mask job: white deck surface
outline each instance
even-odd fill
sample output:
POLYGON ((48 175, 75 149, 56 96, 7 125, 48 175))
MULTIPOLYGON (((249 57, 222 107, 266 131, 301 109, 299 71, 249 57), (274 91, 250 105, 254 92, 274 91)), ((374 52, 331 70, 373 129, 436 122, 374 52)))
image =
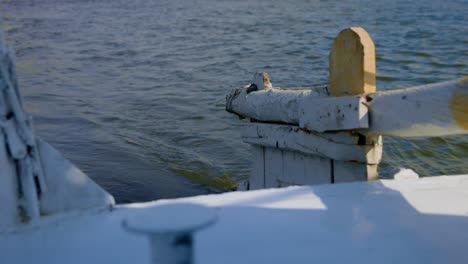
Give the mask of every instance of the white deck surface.
POLYGON ((104 210, 85 214, 81 213, 43 218, 40 223, 33 223, 15 232, 0 233, 0 263, 149 263, 148 240, 144 237, 125 232, 121 226, 121 221, 127 215, 166 203, 192 202, 218 208, 218 223, 198 233, 195 238, 195 263, 373 263, 468 263, 468 175, 460 176, 444 176, 413 180, 365 182, 307 187, 294 187, 246 192, 237 192, 147 203, 117 206, 112 212, 104 210))

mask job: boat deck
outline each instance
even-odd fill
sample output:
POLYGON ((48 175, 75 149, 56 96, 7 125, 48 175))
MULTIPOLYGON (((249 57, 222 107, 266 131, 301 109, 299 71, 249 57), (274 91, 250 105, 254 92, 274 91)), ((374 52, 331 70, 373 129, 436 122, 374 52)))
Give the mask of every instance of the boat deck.
POLYGON ((118 206, 111 210, 99 210, 43 218, 38 222, 26 225, 18 230, 0 234, 0 260, 1 264, 14 263, 150 263, 148 240, 144 237, 126 232, 121 225, 122 219, 141 210, 151 210, 160 205, 170 203, 195 203, 217 208, 219 222, 195 235, 195 263, 348 263, 468 263, 468 175, 431 177, 413 180, 386 180, 325 185, 293 187, 244 192, 238 192, 118 206))

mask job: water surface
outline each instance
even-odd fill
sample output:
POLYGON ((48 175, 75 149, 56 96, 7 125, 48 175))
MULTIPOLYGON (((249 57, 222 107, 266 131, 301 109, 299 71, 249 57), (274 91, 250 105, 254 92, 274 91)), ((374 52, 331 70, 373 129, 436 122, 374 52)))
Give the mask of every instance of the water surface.
MULTIPOLYGON (((231 88, 249 83, 255 71, 268 71, 274 85, 282 87, 307 86, 326 83, 328 78, 327 58, 333 39, 341 29, 351 26, 362 26, 372 35, 377 49, 378 91, 458 78, 468 72, 468 6, 465 0, 445 1, 372 1, 368 0, 338 1, 297 0, 293 1, 268 0, 263 1, 173 0, 144 1, 104 0, 98 1, 70 0, 14 1, 2 0, 0 4, 0 27, 16 50, 21 89, 29 112, 34 115, 36 132, 112 193, 119 202, 142 201, 224 191, 229 189, 239 180, 247 178, 252 158, 249 146, 241 142, 239 127, 243 123, 224 111, 224 97, 231 88)), ((422 175, 468 173, 468 141, 466 136, 409 140, 385 137, 384 158, 379 170, 383 176, 392 167, 411 167, 422 175)))

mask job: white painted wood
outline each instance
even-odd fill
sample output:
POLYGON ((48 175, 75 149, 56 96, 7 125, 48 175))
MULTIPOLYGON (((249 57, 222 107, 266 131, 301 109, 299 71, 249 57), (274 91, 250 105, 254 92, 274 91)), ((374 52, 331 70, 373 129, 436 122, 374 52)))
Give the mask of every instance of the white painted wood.
POLYGON ((284 175, 279 179, 282 183, 282 186, 286 186, 284 183, 288 183, 287 185, 311 185, 331 183, 331 169, 330 160, 326 158, 322 158, 317 156, 309 155, 291 151, 283 151, 283 155, 284 175))
POLYGON ((306 185, 325 184, 331 182, 331 161, 328 159, 292 151, 281 150, 265 147, 266 167, 265 166, 266 175, 266 188, 283 187, 295 185, 306 185))
POLYGON ((332 173, 331 168, 331 160, 329 159, 316 156, 306 155, 306 159, 304 163, 305 169, 305 180, 303 184, 308 185, 327 184, 331 183, 332 173))
POLYGON ((284 173, 280 175, 277 179, 278 187, 284 187, 294 185, 304 185, 306 177, 305 172, 305 167, 306 157, 302 154, 296 152, 288 151, 283 151, 283 161, 284 173))
POLYGON ((370 164, 376 164, 380 163, 382 155, 382 143, 380 138, 375 144, 363 145, 358 145, 359 136, 346 133, 327 133, 307 132, 296 126, 280 125, 257 123, 251 123, 242 130, 242 140, 247 143, 251 144, 301 152, 307 154, 311 154, 333 159, 337 160, 354 161, 370 164))
POLYGON ((42 195, 40 203, 41 214, 50 214, 75 210, 97 208, 102 208, 109 207, 115 204, 114 198, 108 193, 62 156, 52 147, 42 140, 38 140, 37 145, 41 159, 48 191, 42 195))
POLYGON ((16 122, 16 126, 18 130, 18 134, 20 135, 27 145, 32 146, 34 145, 34 137, 30 130, 27 126, 26 121, 26 117, 21 104, 21 99, 16 86, 15 88, 16 81, 15 76, 10 76, 9 71, 10 67, 14 69, 14 65, 12 57, 12 51, 8 47, 0 45, 0 79, 2 84, 0 86, 0 92, 4 92, 5 96, 4 100, 7 100, 8 102, 16 122))
MULTIPOLYGON (((44 174, 42 165, 41 160, 37 146, 37 142, 38 140, 36 136, 34 147, 33 145, 32 150, 29 154, 31 157, 31 161, 33 168, 33 174, 36 179, 38 183, 40 192, 43 193, 47 192, 47 186, 46 186, 44 174)), ((27 124, 33 135, 35 135, 32 117, 28 115, 28 120, 27 124)))
POLYGON ((370 133, 397 136, 436 136, 468 133, 468 91, 467 78, 461 80, 451 81, 405 89, 368 94, 366 100, 362 97, 322 97, 314 92, 304 91, 271 89, 246 93, 245 89, 237 89, 231 96, 227 106, 227 110, 245 117, 249 117, 262 121, 281 122, 293 124, 297 124, 301 127, 320 132, 324 131, 345 130, 369 127, 370 133), (370 124, 367 124, 367 115, 370 115, 370 124))
POLYGON ((278 183, 277 179, 281 178, 284 172, 283 168, 283 155, 282 151, 277 149, 271 148, 265 148, 265 188, 273 188, 278 187, 278 183))
POLYGON ((2 147, 0 151, 1 177, 5 176, 0 182, 1 195, 5 195, 5 201, 9 203, 0 207, 3 213, 3 208, 8 211, 6 218, 11 216, 11 208, 21 206, 24 210, 26 218, 33 219, 39 218, 40 214, 44 215, 75 210, 108 207, 114 205, 114 198, 90 179, 67 160, 62 157, 58 152, 46 143, 35 138, 32 128, 32 122, 23 109, 14 67, 12 50, 4 42, 0 33, 0 126, 2 133, 0 134, 2 147), (9 170, 8 164, 14 162, 13 172, 9 170), (12 172, 17 182, 15 187, 14 180, 10 179, 12 172), (2 149, 8 145, 7 153, 2 149), (25 148, 31 148, 30 154, 25 148), (17 196, 12 199, 13 192, 17 196), (2 190, 7 187, 11 190, 2 190), (40 202, 38 196, 40 192, 40 202))
POLYGON ((373 180, 378 179, 377 165, 369 165, 355 162, 343 161, 333 161, 333 173, 334 183, 338 183, 358 181, 362 181, 373 180))
POLYGON ((258 146, 252 146, 254 163, 253 164, 253 169, 250 177, 249 184, 249 189, 252 190, 261 189, 265 187, 265 152, 264 147, 258 146))
POLYGON ((28 220, 34 220, 39 218, 40 214, 38 196, 33 174, 31 161, 29 157, 27 157, 24 159, 19 161, 20 172, 19 175, 23 198, 22 203, 24 209, 28 220))
POLYGON ((370 94, 370 116, 371 122, 369 131, 385 135, 400 136, 406 137, 431 136, 439 136, 457 134, 468 134, 468 78, 460 80, 444 82, 405 89, 370 94))
MULTIPOLYGON (((460 176, 452 175, 439 177, 424 177, 418 180, 404 181, 385 180, 344 184, 297 187, 241 192, 231 192, 178 199, 121 205, 114 210, 83 212, 52 217, 43 220, 40 225, 30 225, 16 232, 0 234, 1 262, 19 264, 36 262, 49 264, 60 263, 72 264, 95 263, 150 263, 148 241, 145 237, 133 235, 122 228, 120 220, 145 212, 154 212, 148 216, 157 220, 159 214, 154 209, 164 204, 189 203, 200 204, 214 208, 218 215, 218 222, 195 236, 194 263, 211 264, 265 263, 272 264, 307 263, 338 263, 381 264, 444 263, 467 263, 468 199, 468 175, 460 176)), ((182 214, 177 214, 174 219, 184 215, 183 211, 177 210, 182 214)))
POLYGON ((308 97, 301 100, 299 107, 299 126, 301 127, 320 132, 368 128, 369 124, 368 114, 368 110, 365 97, 355 96, 350 96, 348 97, 339 97, 341 98, 329 97, 320 99, 308 97))
POLYGON ((8 148, 13 158, 18 159, 24 159, 27 153, 26 148, 26 146, 20 138, 19 139, 17 128, 15 124, 15 120, 13 118, 6 120, 1 120, 0 118, 0 126, 3 127, 7 141, 8 148))
POLYGON ((253 91, 248 93, 249 89, 249 85, 244 87, 233 89, 230 94, 226 97, 226 109, 227 111, 243 117, 248 117, 263 121, 273 121, 289 123, 298 123, 299 111, 299 104, 303 97, 312 96, 319 96, 319 95, 308 90, 284 90, 275 88, 266 90, 253 91))
POLYGON ((301 127, 320 132, 327 131, 358 129, 367 128, 368 124, 367 108, 365 104, 366 100, 364 97, 356 96, 343 97, 339 98, 330 97, 326 97, 316 90, 283 90, 274 88, 272 89, 247 92, 249 89, 248 85, 234 90, 227 96, 226 109, 229 112, 234 113, 242 117, 249 117, 261 121, 280 122, 294 124, 299 124, 301 127))
POLYGON ((0 212, 0 230, 8 229, 13 227, 19 222, 18 215, 18 210, 19 206, 18 199, 18 184, 16 170, 13 160, 9 157, 6 146, 6 141, 1 129, 0 130, 0 212))

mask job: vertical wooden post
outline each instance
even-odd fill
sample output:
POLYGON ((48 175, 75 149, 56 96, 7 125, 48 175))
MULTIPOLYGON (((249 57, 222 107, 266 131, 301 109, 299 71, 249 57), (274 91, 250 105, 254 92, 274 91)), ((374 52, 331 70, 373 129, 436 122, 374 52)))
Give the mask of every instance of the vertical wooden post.
POLYGON ((363 28, 357 27, 351 27, 340 32, 334 41, 332 49, 329 55, 329 69, 330 79, 329 90, 331 96, 360 95, 359 94, 376 92, 376 77, 375 46, 370 36, 363 28))
MULTIPOLYGON (((376 91, 376 71, 375 48, 374 44, 370 36, 363 28, 357 27, 351 27, 340 32, 334 41, 332 49, 329 55, 329 69, 330 79, 329 88, 330 96, 336 96, 357 95, 374 92, 376 91)), ((360 180, 365 180, 377 178, 377 165, 372 165, 343 161, 333 161, 333 176, 334 182, 342 182, 360 180)), ((382 148, 381 137, 377 136, 371 138, 363 136, 363 144, 370 141, 374 143, 375 148, 382 148)), ((373 151, 373 153, 381 153, 381 151, 373 151)))
POLYGON ((253 164, 253 166, 249 181, 249 189, 252 190, 261 189, 265 188, 265 147, 261 146, 252 146, 254 159, 253 164))

